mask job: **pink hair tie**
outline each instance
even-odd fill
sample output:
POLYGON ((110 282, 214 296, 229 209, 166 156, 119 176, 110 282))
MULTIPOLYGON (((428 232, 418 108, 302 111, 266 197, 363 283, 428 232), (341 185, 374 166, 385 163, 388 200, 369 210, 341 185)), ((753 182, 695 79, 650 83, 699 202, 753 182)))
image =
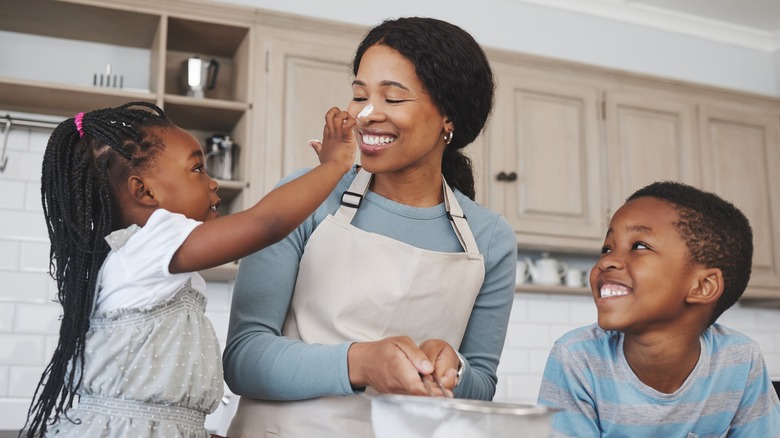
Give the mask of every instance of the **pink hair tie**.
POLYGON ((74 117, 74 121, 78 132, 81 138, 84 136, 83 126, 83 122, 84 112, 80 112, 74 117))

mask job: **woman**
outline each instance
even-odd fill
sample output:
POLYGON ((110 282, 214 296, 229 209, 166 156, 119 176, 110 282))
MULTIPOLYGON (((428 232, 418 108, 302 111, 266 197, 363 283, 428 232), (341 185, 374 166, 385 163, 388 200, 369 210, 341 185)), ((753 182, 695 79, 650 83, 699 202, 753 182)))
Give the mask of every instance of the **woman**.
POLYGON ((370 402, 361 392, 444 395, 489 400, 495 395, 496 373, 513 299, 517 241, 506 220, 474 203, 474 182, 470 161, 459 151, 479 136, 493 106, 493 74, 483 51, 468 33, 446 22, 425 18, 405 18, 385 22, 371 30, 360 44, 353 63, 353 99, 346 110, 356 118, 362 166, 349 172, 325 203, 286 239, 242 261, 234 291, 228 339, 223 360, 227 384, 242 397, 227 435, 245 437, 274 435, 288 437, 371 437, 370 402), (435 379, 445 388, 432 390, 435 379))

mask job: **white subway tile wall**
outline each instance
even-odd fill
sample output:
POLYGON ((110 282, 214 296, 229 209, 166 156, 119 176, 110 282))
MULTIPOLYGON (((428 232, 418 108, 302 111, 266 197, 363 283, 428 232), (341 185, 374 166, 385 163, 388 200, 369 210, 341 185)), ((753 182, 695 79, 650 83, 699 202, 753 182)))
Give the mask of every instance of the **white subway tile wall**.
MULTIPOLYGON (((56 345, 60 308, 53 301, 57 289, 48 274, 48 241, 40 204, 40 175, 42 154, 49 134, 47 130, 12 127, 8 142, 8 166, 0 175, 0 290, 0 430, 22 428, 35 386, 56 345)), ((535 402, 548 352, 555 340, 569 330, 595 321, 596 312, 589 296, 561 296, 542 294, 516 294, 508 334, 499 370, 499 380, 495 400, 531 404, 535 402)), ((738 305, 722 315, 720 322, 747 334, 760 343, 770 372, 774 376, 780 376, 780 310, 752 308, 738 305)), ((232 288, 231 283, 208 283, 208 313, 223 346, 225 341, 232 288)), ((210 417, 207 424, 226 424, 219 411, 210 417)))

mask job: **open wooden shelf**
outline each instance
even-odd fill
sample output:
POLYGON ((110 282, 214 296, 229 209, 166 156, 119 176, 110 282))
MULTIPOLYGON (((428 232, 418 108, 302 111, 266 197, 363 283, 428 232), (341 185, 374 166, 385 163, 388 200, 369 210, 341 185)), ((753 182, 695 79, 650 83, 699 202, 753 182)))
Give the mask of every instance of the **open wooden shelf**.
POLYGON ((5 110, 70 117, 81 111, 117 106, 132 101, 141 101, 156 102, 156 96, 152 93, 113 88, 100 88, 96 87, 33 81, 4 77, 0 77, 0 102, 5 110))
MULTIPOLYGON (((227 214, 243 210, 250 197, 243 193, 248 186, 250 150, 254 144, 252 132, 255 125, 252 121, 252 83, 258 78, 254 74, 253 23, 242 10, 223 11, 224 7, 183 2, 164 2, 158 5, 153 2, 77 0, 0 0, 3 11, 0 15, 0 30, 27 35, 30 46, 39 37, 57 38, 57 51, 73 60, 74 66, 86 65, 91 55, 80 51, 83 42, 97 43, 122 49, 133 48, 148 53, 149 75, 133 88, 98 87, 87 83, 72 83, 74 77, 86 77, 93 74, 90 68, 86 73, 75 67, 76 75, 59 75, 59 65, 40 72, 35 80, 17 76, 14 69, 0 75, 0 108, 6 111, 69 118, 80 112, 117 106, 133 101, 144 101, 159 105, 176 124, 192 133, 203 146, 213 134, 229 135, 242 150, 234 156, 234 181, 220 181, 221 213, 227 214), (220 66, 215 86, 202 98, 188 97, 181 84, 183 60, 195 56, 217 58, 220 66)), ((50 64, 45 52, 29 50, 27 56, 12 61, 31 68, 50 64)))
POLYGON ((570 295, 588 295, 592 294, 590 288, 582 287, 570 287, 563 285, 540 285, 525 283, 523 284, 516 285, 515 291, 518 293, 544 293, 570 295))

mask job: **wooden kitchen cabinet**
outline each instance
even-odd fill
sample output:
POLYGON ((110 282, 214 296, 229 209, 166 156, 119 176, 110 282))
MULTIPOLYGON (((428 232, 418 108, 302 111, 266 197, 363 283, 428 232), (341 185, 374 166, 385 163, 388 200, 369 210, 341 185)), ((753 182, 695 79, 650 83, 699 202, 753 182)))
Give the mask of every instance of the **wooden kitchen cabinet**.
MULTIPOLYGON (((157 50, 162 18, 157 15, 111 8, 103 8, 82 4, 45 0, 33 0, 21 2, 9 0, 0 0, 3 12, 0 16, 0 30, 36 36, 44 36, 76 41, 97 42, 118 46, 142 49, 151 52, 157 50), (89 23, 90 25, 79 25, 75 23, 89 23)), ((55 73, 61 66, 49 64, 39 58, 34 65, 39 63, 49 68, 52 73, 50 82, 14 77, 0 76, 0 105, 2 109, 67 117, 86 109, 117 105, 132 100, 156 101, 156 95, 149 89, 127 89, 97 87, 59 82, 55 73)), ((15 62, 28 62, 36 59, 37 54, 31 51, 15 62)), ((84 55, 75 50, 67 57, 77 64, 84 55)), ((84 72, 84 85, 90 72, 84 72)))
POLYGON ((780 173, 780 105, 767 105, 760 102, 749 103, 720 101, 702 103, 699 113, 699 124, 702 143, 704 188, 721 195, 736 205, 750 220, 754 237, 753 267, 748 296, 757 298, 780 297, 780 173))
POLYGON ((262 171, 254 175, 253 183, 266 192, 275 186, 280 179, 299 169, 315 167, 319 162, 316 154, 307 143, 309 139, 322 139, 326 113, 333 105, 345 110, 352 99, 352 83, 351 62, 362 35, 356 28, 327 23, 315 23, 300 31, 300 23, 292 23, 291 27, 282 26, 265 28, 260 35, 258 46, 263 48, 266 54, 265 87, 259 91, 257 100, 263 102, 265 114, 259 114, 257 123, 264 126, 259 151, 262 155, 262 171))
MULTIPOLYGON (((220 181, 221 210, 225 214, 245 209, 249 201, 246 192, 249 163, 252 159, 253 129, 252 104, 255 57, 253 45, 254 14, 252 9, 180 2, 125 1, 103 2, 84 0, 55 1, 51 0, 27 0, 23 2, 0 0, 0 30, 24 34, 34 37, 42 36, 58 38, 65 50, 75 42, 89 42, 147 51, 149 60, 149 82, 146 88, 129 89, 62 82, 57 77, 58 66, 51 66, 51 79, 33 80, 16 77, 0 76, 0 107, 4 110, 69 118, 78 112, 113 106, 136 100, 152 102, 161 107, 172 120, 195 135, 204 145, 207 138, 216 133, 229 134, 241 148, 233 181, 220 181), (182 62, 191 55, 217 59, 220 65, 216 87, 203 98, 187 97, 180 84, 182 62)), ((77 64, 90 55, 74 49, 67 57, 77 64)), ((31 50, 21 62, 32 61, 45 65, 47 60, 35 59, 38 54, 31 50)), ((225 279, 225 271, 236 270, 232 265, 218 271, 218 279, 225 279)), ((84 77, 90 76, 92 72, 84 72, 84 77)))
POLYGON ((486 132, 486 147, 480 155, 482 178, 487 194, 484 200, 488 207, 503 214, 515 229, 520 249, 598 253, 611 216, 635 190, 655 181, 676 180, 714 192, 737 205, 750 219, 754 232, 754 267, 746 299, 780 298, 780 178, 775 170, 780 168, 780 99, 549 60, 502 52, 489 52, 497 79, 496 107, 486 132))
POLYGON ((604 126, 606 131, 607 169, 605 176, 609 198, 609 207, 606 213, 607 221, 634 191, 656 181, 673 180, 701 187, 699 149, 696 142, 696 127, 695 106, 691 101, 661 90, 641 87, 628 87, 624 85, 617 89, 607 89, 604 94, 604 126))
MULTIPOLYGON (((183 4, 177 4, 181 11, 157 9, 166 6, 142 2, 112 2, 33 0, 22 2, 0 0, 4 12, 0 17, 0 30, 67 40, 93 42, 117 46, 138 48, 149 51, 150 69, 148 89, 126 89, 57 82, 56 66, 52 66, 53 73, 51 81, 32 81, 22 78, 0 77, 0 107, 6 110, 69 117, 81 111, 119 105, 134 100, 148 101, 159 105, 178 124, 191 132, 203 143, 210 134, 223 133, 231 135, 239 145, 251 145, 251 116, 250 83, 253 61, 251 43, 252 21, 213 18, 207 8, 182 8, 183 4), (214 57, 220 62, 217 86, 202 99, 185 96, 180 84, 182 61, 190 56, 214 57), (202 11, 202 18, 189 18, 202 11)), ((243 208, 242 190, 247 186, 244 181, 221 181, 224 212, 232 212, 243 208)), ((239 163, 235 172, 239 179, 246 174, 244 163, 239 163)), ((86 55, 75 50, 70 56, 76 64, 86 55)), ((29 53, 33 59, 37 53, 29 53)))
POLYGON ((780 298, 780 179, 774 169, 780 169, 780 103, 767 98, 711 89, 699 90, 692 86, 679 85, 672 88, 664 85, 656 88, 646 88, 641 93, 607 92, 606 98, 609 159, 608 186, 611 190, 610 212, 614 212, 633 191, 655 180, 671 180, 680 181, 716 193, 737 206, 750 220, 754 235, 754 251, 752 277, 745 295, 746 299, 780 298))
POLYGON ((694 105, 674 95, 643 87, 608 81, 597 76, 590 77, 570 71, 552 71, 543 68, 493 62, 498 84, 495 111, 488 130, 489 141, 486 178, 490 178, 488 202, 491 207, 501 212, 515 228, 521 248, 571 250, 598 253, 611 216, 636 189, 656 180, 679 180, 696 186, 700 184, 698 150, 695 140, 696 122, 694 105))
POLYGON ((488 205, 503 214, 516 230, 519 244, 525 248, 553 247, 597 251, 605 229, 604 212, 605 208, 601 182, 603 153, 599 138, 599 114, 600 90, 591 84, 578 81, 573 75, 563 75, 494 61, 492 65, 497 76, 496 105, 487 132, 486 165, 483 180, 488 192, 488 205))
POLYGON ((168 16, 165 50, 156 72, 159 93, 162 97, 161 106, 176 123, 193 133, 203 144, 212 134, 228 134, 240 147, 231 180, 219 181, 224 214, 244 210, 251 203, 243 189, 246 189, 252 151, 250 147, 254 140, 252 134, 252 107, 251 82, 254 72, 254 55, 251 23, 229 24, 168 16), (205 92, 205 98, 186 97, 180 84, 183 61, 192 56, 199 56, 204 59, 214 59, 220 64, 215 88, 205 92))

